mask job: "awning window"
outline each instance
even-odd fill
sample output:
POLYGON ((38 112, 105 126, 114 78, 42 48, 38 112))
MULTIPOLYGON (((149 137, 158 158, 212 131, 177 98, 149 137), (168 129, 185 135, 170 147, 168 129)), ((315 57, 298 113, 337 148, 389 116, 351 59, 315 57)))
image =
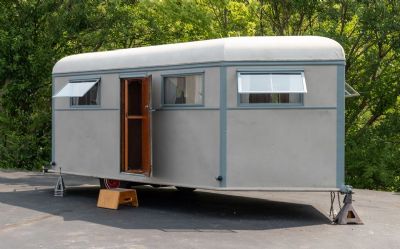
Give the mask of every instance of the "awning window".
POLYGON ((299 73, 239 73, 238 78, 238 92, 241 93, 306 93, 307 91, 304 73, 299 73))
POLYGON ((345 95, 346 99, 348 97, 355 97, 361 95, 358 92, 347 83, 345 83, 345 95))
POLYGON ((76 82, 70 82, 55 95, 52 97, 81 97, 85 95, 95 84, 99 82, 99 80, 90 80, 92 81, 76 82))

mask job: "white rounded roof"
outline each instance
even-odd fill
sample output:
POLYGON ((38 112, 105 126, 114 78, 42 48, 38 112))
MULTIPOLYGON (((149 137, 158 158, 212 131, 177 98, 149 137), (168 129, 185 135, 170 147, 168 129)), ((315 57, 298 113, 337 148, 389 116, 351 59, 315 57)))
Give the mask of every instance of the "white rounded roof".
POLYGON ((57 62, 53 69, 53 74, 105 70, 123 69, 164 66, 184 64, 190 64, 216 62, 255 61, 336 61, 345 59, 344 51, 340 44, 333 40, 328 38, 316 36, 270 36, 266 37, 234 37, 201 41, 133 48, 101 52, 85 53, 65 57, 57 62))

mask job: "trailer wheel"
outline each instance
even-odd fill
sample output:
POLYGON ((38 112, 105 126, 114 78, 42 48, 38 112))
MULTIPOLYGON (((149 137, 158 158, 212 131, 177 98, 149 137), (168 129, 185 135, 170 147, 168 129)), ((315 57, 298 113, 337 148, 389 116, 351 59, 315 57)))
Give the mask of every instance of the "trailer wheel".
POLYGON ((175 186, 175 187, 179 192, 184 193, 192 193, 195 189, 196 188, 182 187, 175 186))
POLYGON ((103 189, 123 188, 129 188, 131 187, 131 183, 130 182, 117 180, 104 178, 99 178, 100 184, 100 188, 103 189))

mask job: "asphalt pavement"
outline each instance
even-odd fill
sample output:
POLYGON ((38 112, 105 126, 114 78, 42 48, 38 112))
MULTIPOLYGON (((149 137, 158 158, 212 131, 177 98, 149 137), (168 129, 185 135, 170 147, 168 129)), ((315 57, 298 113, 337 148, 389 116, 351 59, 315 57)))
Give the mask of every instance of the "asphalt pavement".
MULTIPOLYGON (((355 190, 354 205, 365 225, 332 225, 329 217, 330 197, 329 193, 244 192, 233 191, 223 192, 197 190, 189 194, 180 192, 173 188, 155 188, 148 186, 137 187, 139 207, 121 206, 119 210, 100 209, 96 207, 99 188, 97 179, 74 176, 63 176, 68 190, 65 197, 53 197, 54 187, 58 175, 2 170, 0 174, 0 248, 47 248, 51 249, 64 248, 129 248, 133 249, 154 248, 316 248, 400 248, 400 194, 366 190, 355 190)), ((335 208, 338 212, 337 202, 335 208)))

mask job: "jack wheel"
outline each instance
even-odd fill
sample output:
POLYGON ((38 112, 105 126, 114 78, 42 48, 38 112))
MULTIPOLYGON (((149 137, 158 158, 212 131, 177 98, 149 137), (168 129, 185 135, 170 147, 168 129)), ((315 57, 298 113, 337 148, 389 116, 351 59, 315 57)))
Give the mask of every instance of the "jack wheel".
POLYGON ((131 187, 131 183, 130 182, 117 180, 104 178, 99 178, 100 184, 100 188, 102 189, 106 189, 123 188, 129 188, 131 187))

